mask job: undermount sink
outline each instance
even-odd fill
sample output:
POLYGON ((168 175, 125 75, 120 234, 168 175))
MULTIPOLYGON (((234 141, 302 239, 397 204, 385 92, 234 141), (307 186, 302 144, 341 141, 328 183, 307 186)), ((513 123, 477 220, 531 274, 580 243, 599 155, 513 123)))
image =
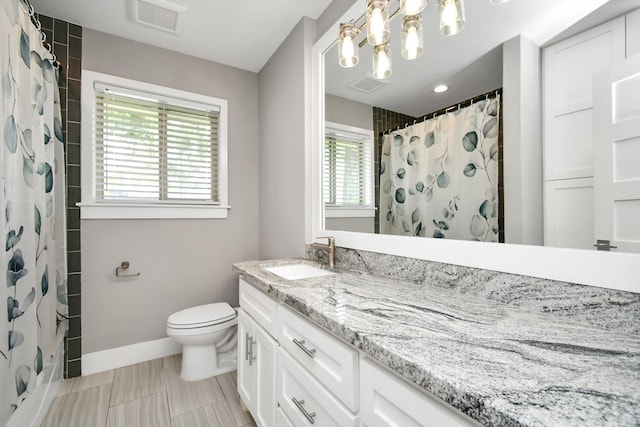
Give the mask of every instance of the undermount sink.
POLYGON ((332 272, 319 267, 304 263, 300 263, 298 264, 291 264, 268 267, 264 267, 264 270, 268 271, 281 277, 288 280, 294 280, 315 277, 325 276, 335 274, 332 272))

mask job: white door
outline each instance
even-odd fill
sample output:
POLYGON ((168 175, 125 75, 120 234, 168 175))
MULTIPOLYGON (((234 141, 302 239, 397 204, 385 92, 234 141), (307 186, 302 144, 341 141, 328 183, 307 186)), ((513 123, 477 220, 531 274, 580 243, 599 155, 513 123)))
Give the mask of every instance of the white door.
POLYGON ((237 390, 243 402, 252 413, 255 413, 255 370, 253 367, 253 361, 249 362, 250 348, 251 342, 253 335, 254 325, 253 321, 242 309, 238 311, 238 352, 237 375, 237 390))
POLYGON ((272 427, 276 425, 276 375, 276 355, 277 343, 266 331, 256 324, 254 330, 253 355, 256 359, 252 361, 255 378, 255 411, 253 414, 257 425, 263 427, 272 427))
POLYGON ((597 74, 594 79, 594 229, 596 239, 610 240, 616 251, 640 253, 640 55, 635 55, 624 60, 614 63, 610 69, 597 74))

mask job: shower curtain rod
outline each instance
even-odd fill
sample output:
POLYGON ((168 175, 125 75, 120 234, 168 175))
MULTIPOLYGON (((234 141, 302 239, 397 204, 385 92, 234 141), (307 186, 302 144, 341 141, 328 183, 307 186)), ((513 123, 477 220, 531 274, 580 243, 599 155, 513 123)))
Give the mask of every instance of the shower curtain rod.
MULTIPOLYGON (((484 100, 492 99, 502 94, 502 87, 497 89, 493 90, 458 103, 445 108, 423 116, 422 119, 416 118, 412 123, 406 122, 403 128, 407 128, 408 126, 423 122, 441 115, 470 106, 479 101, 484 100)), ((379 133, 379 137, 400 129, 402 128, 399 124, 397 127, 389 129, 379 133)))
POLYGON ((53 51, 53 47, 47 40, 46 34, 42 30, 42 25, 40 21, 36 18, 35 14, 35 10, 33 6, 28 0, 21 0, 20 2, 29 14, 30 19, 32 23, 41 34, 41 41, 43 45, 48 51, 52 56, 52 64, 55 68, 59 69, 61 64, 57 59, 57 57, 53 51))

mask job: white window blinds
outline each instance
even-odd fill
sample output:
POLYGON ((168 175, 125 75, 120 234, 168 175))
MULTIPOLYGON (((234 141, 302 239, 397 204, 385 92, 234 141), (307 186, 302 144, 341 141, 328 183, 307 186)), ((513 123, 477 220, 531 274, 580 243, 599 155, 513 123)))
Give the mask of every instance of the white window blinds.
POLYGON ((372 191, 370 183, 372 156, 371 150, 365 140, 356 136, 352 137, 327 132, 325 137, 324 156, 324 198, 326 206, 350 207, 372 206, 372 191))
POLYGON ((183 101, 157 97, 147 94, 96 86, 95 188, 97 201, 124 201, 150 203, 200 203, 219 204, 218 183, 218 148, 219 110, 214 106, 185 106, 183 101))

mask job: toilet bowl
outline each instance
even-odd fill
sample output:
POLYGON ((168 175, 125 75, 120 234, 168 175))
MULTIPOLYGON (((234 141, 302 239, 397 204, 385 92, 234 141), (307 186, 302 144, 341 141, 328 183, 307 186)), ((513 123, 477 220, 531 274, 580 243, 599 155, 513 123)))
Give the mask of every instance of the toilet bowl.
POLYGON ((237 341, 237 311, 226 303, 213 303, 189 308, 172 314, 167 321, 167 335, 173 338, 183 346, 181 371, 180 376, 184 381, 198 381, 236 369, 237 341))

